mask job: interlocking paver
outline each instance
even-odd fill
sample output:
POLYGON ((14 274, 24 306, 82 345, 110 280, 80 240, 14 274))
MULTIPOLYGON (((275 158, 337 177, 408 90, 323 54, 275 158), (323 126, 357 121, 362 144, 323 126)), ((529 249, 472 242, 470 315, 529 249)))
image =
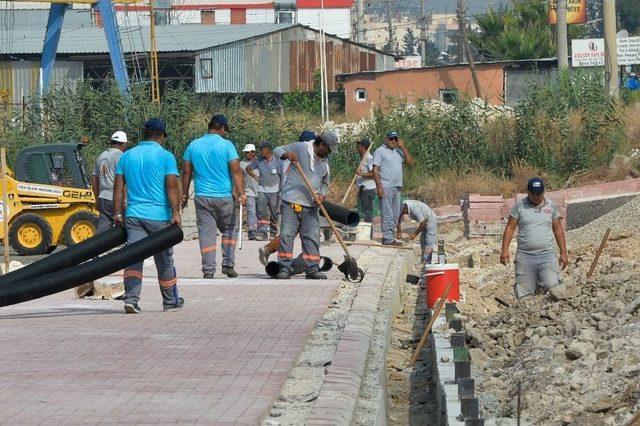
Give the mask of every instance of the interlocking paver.
MULTIPOLYGON (((310 331, 324 311, 339 282, 336 270, 329 281, 308 281, 296 279, 285 282, 255 278, 201 280, 197 242, 184 242, 176 248, 176 265, 180 275, 179 288, 187 302, 184 311, 161 313, 161 300, 150 261, 146 267, 140 315, 124 315, 120 301, 75 300, 70 291, 22 304, 0 309, 0 403, 3 423, 14 424, 51 423, 55 424, 106 423, 257 423, 275 398, 310 331)), ((248 242, 247 247, 239 252, 237 269, 240 274, 259 276, 264 273, 255 256, 258 243, 248 242)), ((337 248, 322 247, 323 254, 331 253, 339 263, 337 248)))

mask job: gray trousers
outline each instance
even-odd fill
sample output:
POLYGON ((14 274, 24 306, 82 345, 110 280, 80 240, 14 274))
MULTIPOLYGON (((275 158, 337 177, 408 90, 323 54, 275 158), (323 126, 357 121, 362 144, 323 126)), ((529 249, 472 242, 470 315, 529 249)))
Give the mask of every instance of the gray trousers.
POLYGON ((109 230, 113 225, 114 221, 113 202, 114 201, 103 198, 98 198, 97 205, 99 216, 96 228, 96 234, 109 230))
POLYGON ((258 217, 258 232, 266 236, 269 231, 271 231, 271 238, 278 234, 278 225, 280 201, 279 193, 269 193, 259 192, 258 195, 257 209, 258 217))
POLYGON ((432 249, 436 245, 437 223, 437 219, 433 220, 434 221, 429 221, 427 226, 421 233, 420 238, 420 242, 422 257, 422 261, 425 263, 431 263, 433 250, 426 250, 430 248, 432 249))
MULTIPOLYGON (((163 305, 175 305, 178 301, 177 278, 173 257, 173 249, 170 248, 153 255, 157 271, 159 284, 163 300, 163 305)), ((126 218, 125 222, 125 226, 127 233, 127 244, 131 244, 144 238, 154 233, 161 231, 170 225, 170 222, 150 220, 137 218, 126 218)), ((124 283, 125 289, 124 302, 136 304, 139 302, 142 288, 143 268, 143 261, 124 268, 124 283)))
POLYGON ((293 253, 294 241, 295 237, 299 232, 302 245, 302 256, 306 265, 306 273, 310 273, 318 271, 320 258, 319 249, 320 236, 319 221, 319 207, 302 207, 301 211, 296 213, 290 202, 282 202, 281 207, 282 223, 280 235, 280 240, 278 252, 278 261, 282 269, 286 269, 289 273, 294 274, 294 269, 292 264, 294 259, 293 253))
POLYGON ((518 251, 515 258, 515 272, 516 282, 514 288, 515 297, 519 299, 523 297, 535 295, 537 287, 548 289, 559 284, 560 280, 560 271, 558 258, 555 252, 551 251, 541 254, 529 254, 518 251))
POLYGON ((202 260, 202 272, 206 274, 209 273, 215 273, 216 267, 217 235, 218 229, 222 235, 221 247, 222 251, 222 267, 234 267, 235 251, 237 235, 237 230, 235 202, 232 197, 219 198, 211 197, 196 196, 194 200, 196 211, 196 221, 199 237, 199 242, 202 260))
POLYGON ((380 201, 381 220, 382 234, 383 234, 382 241, 384 243, 394 242, 397 231, 397 226, 401 208, 401 187, 383 187, 385 196, 380 201))
POLYGON ((247 196, 246 206, 247 218, 248 234, 250 237, 255 235, 257 231, 257 225, 258 221, 257 216, 257 197, 247 196))
POLYGON ((372 189, 368 190, 363 187, 360 187, 358 193, 357 202, 357 206, 358 210, 362 217, 364 222, 371 223, 373 219, 374 203, 376 195, 376 190, 372 189))

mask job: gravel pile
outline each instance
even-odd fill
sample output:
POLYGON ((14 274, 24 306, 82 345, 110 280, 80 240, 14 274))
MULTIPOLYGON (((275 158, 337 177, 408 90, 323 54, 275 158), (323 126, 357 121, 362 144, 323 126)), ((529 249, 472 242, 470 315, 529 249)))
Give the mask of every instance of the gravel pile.
POLYGON ((585 278, 593 256, 593 249, 589 247, 575 251, 573 262, 562 286, 556 288, 550 294, 524 299, 494 314, 486 315, 476 310, 465 312, 472 361, 483 413, 486 419, 500 419, 499 424, 515 424, 518 382, 521 386, 522 420, 535 424, 580 425, 624 425, 640 410, 640 284, 639 237, 615 237, 607 248, 592 279, 585 278))
POLYGON ((588 245, 598 245, 609 226, 611 229, 611 235, 615 237, 631 235, 640 233, 640 196, 636 198, 616 209, 590 223, 580 228, 568 232, 568 241, 571 250, 580 247, 588 245))

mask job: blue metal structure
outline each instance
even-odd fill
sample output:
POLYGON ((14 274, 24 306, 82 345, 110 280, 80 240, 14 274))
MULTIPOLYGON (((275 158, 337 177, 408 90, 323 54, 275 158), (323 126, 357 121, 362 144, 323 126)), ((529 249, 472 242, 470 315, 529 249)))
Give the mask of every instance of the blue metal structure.
MULTIPOLYGON (((110 54, 114 75, 120 90, 124 94, 129 94, 129 77, 127 71, 113 3, 112 0, 98 0, 97 5, 103 21, 104 30, 110 54)), ((42 93, 46 92, 49 88, 53 71, 65 13, 70 7, 70 3, 52 3, 51 6, 44 41, 41 64, 42 82, 42 93)))

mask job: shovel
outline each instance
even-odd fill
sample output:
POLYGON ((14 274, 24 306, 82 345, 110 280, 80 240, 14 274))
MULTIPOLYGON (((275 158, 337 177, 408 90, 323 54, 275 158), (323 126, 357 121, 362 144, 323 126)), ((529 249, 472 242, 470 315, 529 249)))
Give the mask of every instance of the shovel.
MULTIPOLYGON (((364 272, 359 268, 355 259, 351 255, 340 234, 333 221, 322 204, 318 204, 332 231, 345 253, 345 261, 338 266, 338 270, 343 273, 346 279, 352 282, 361 282, 364 277, 364 272)), ((293 163, 297 169, 311 195, 315 200, 315 192, 311 183, 298 162, 297 161, 293 163)))
POLYGON ((238 226, 239 230, 238 235, 238 249, 241 250, 243 246, 243 206, 240 202, 239 209, 239 222, 238 226))

